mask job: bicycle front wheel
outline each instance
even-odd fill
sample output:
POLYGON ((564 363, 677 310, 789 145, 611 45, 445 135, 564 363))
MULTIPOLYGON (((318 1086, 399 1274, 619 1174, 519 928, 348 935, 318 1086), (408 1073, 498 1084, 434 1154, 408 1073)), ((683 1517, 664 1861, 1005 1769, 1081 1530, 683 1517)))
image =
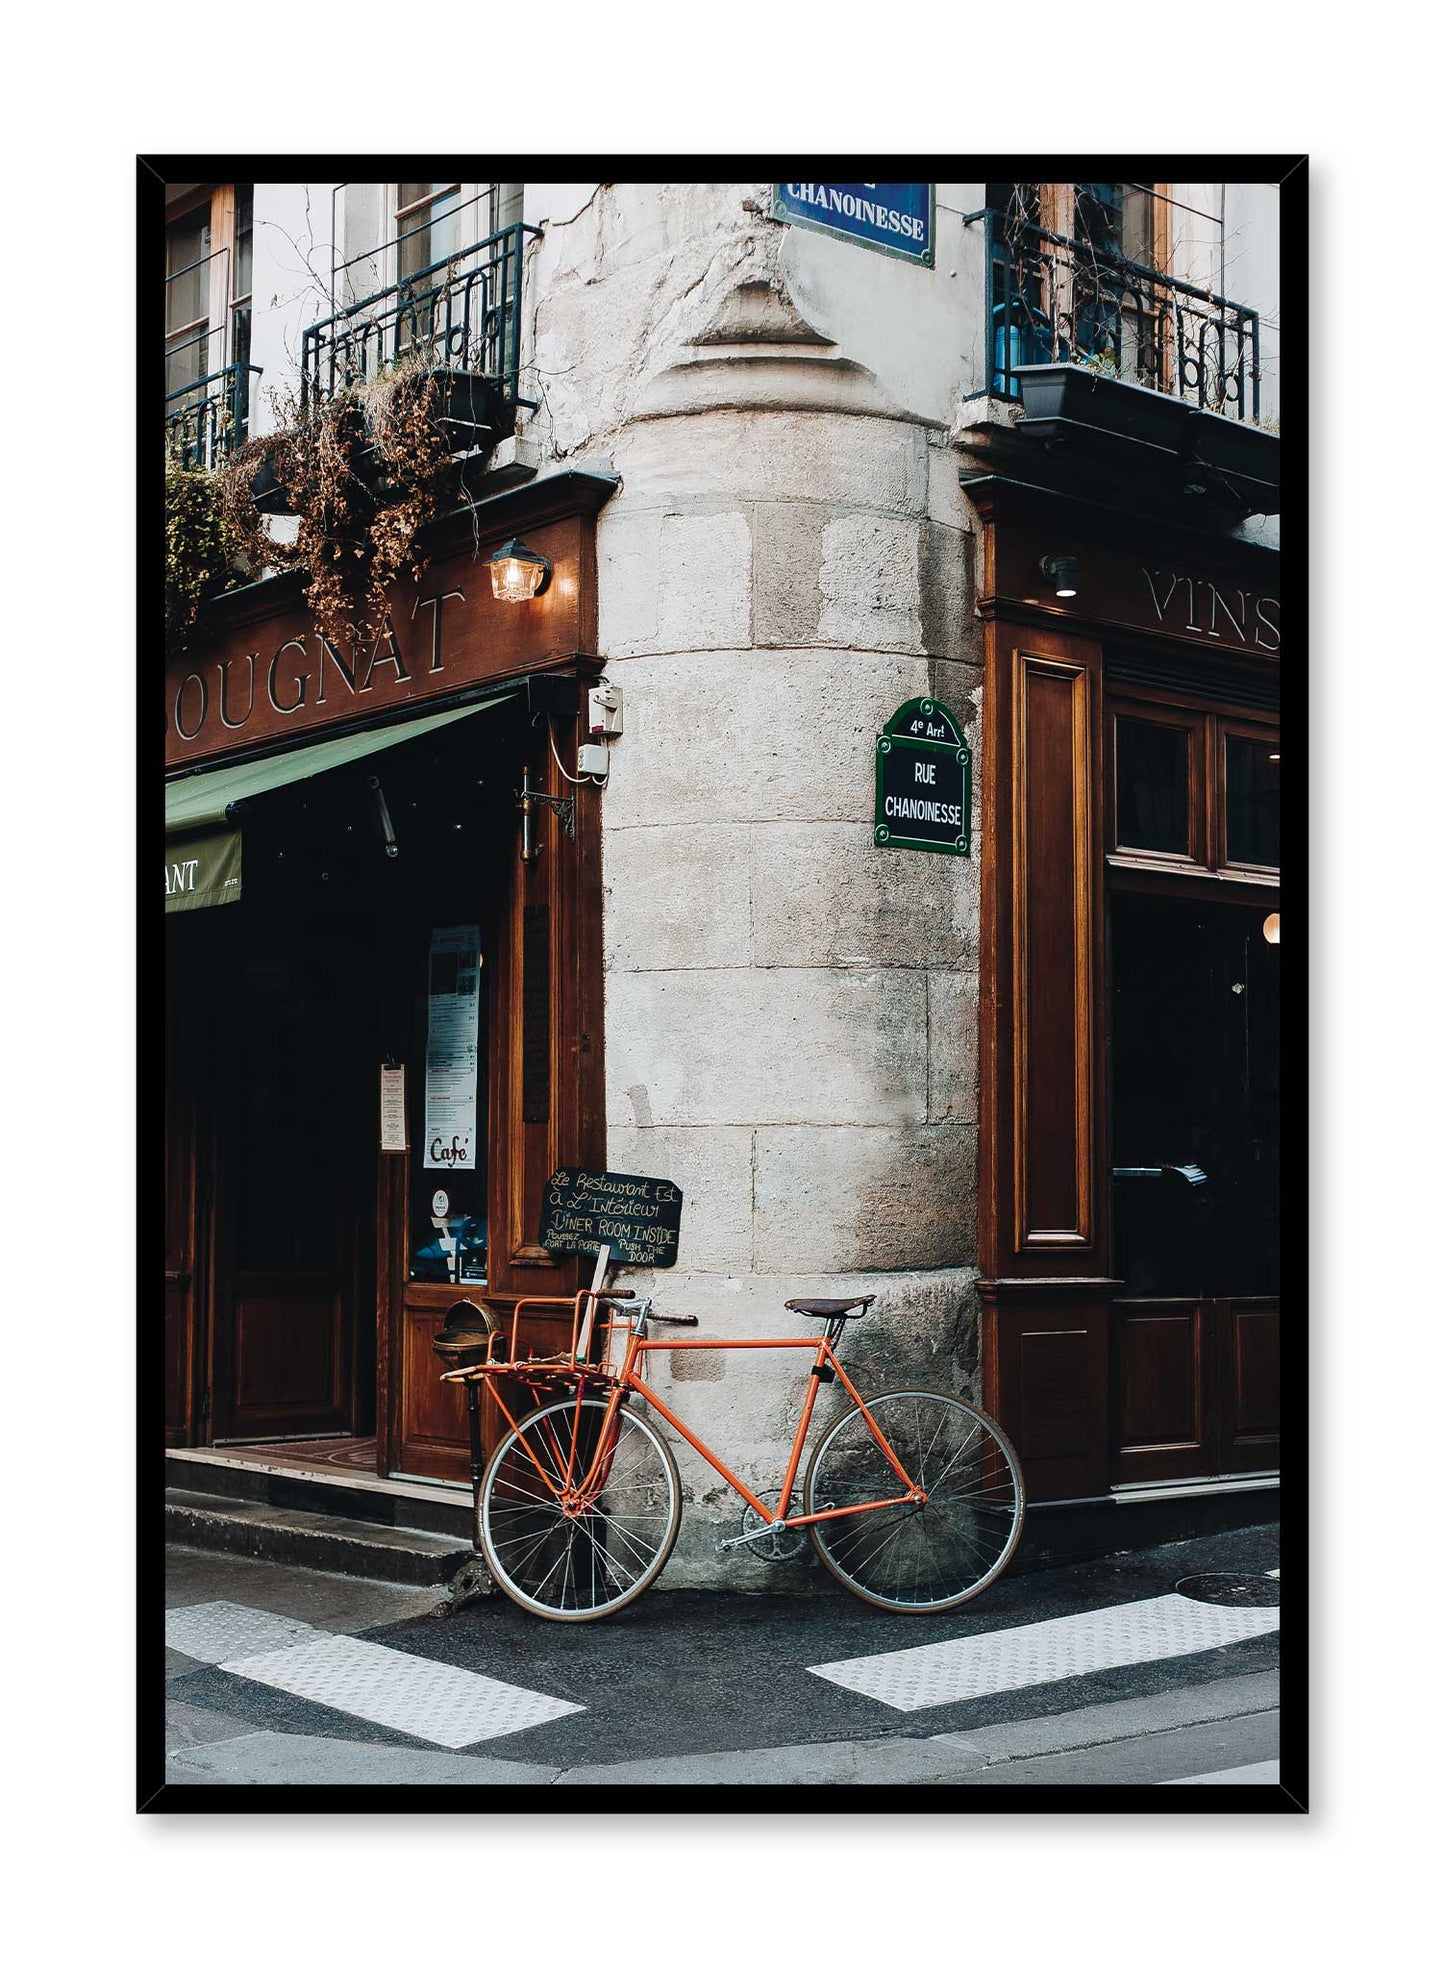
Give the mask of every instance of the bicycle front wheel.
MULTIPOLYGON (((1024 1488, 1017 1456, 999 1426, 983 1412, 963 1400, 923 1391, 897 1391, 873 1399, 865 1408, 906 1471, 928 1498, 922 1506, 903 1504, 825 1520, 808 1528, 815 1550, 827 1569, 845 1586, 873 1605, 896 1611, 927 1612, 954 1608, 985 1590, 1004 1571, 1017 1545, 1024 1517, 1024 1488)), ((899 1480, 859 1409, 851 1408, 823 1436, 808 1467, 804 1489, 806 1513, 841 1509, 898 1495, 899 1480)))
POLYGON ((655 1579, 672 1551, 681 1518, 680 1482, 672 1452, 650 1421, 622 1406, 609 1423, 605 1398, 561 1401, 530 1413, 497 1447, 484 1475, 479 1506, 479 1533, 487 1563, 498 1585, 519 1605, 550 1620, 577 1622, 596 1619, 628 1605, 655 1579), (600 1443, 593 1488, 569 1515, 559 1500, 569 1469, 579 1482, 591 1467, 600 1443))

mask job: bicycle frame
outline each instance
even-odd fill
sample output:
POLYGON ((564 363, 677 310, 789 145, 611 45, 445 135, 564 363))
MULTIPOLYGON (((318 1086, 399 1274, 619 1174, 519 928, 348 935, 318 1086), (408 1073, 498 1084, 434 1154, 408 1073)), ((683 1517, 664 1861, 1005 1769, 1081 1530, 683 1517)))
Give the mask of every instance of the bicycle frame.
MULTIPOLYGON (((537 1362, 530 1379, 576 1382, 575 1402, 578 1413, 590 1387, 611 1387, 601 1429, 586 1469, 578 1481, 576 1469, 578 1430, 574 1427, 568 1446, 563 1484, 558 1488, 523 1431, 518 1438, 542 1481, 568 1516, 580 1513, 595 1485, 605 1480, 616 1443, 608 1444, 619 1407, 629 1393, 636 1393, 672 1427, 760 1517, 759 1533, 771 1528, 799 1529, 831 1519, 927 1502, 927 1495, 912 1479, 885 1438, 838 1359, 831 1337, 733 1340, 647 1340, 629 1323, 630 1336, 620 1369, 614 1373, 576 1361, 560 1367, 537 1362), (644 1381, 636 1365, 647 1354, 705 1350, 726 1351, 757 1350, 812 1350, 814 1359, 776 1510, 770 1509, 644 1381), (795 1516, 787 1515, 820 1384, 836 1375, 878 1444, 902 1488, 902 1494, 795 1516)), ((527 1379, 529 1363, 488 1363, 485 1367, 457 1372, 446 1379, 485 1378, 491 1395, 514 1432, 519 1427, 496 1383, 505 1374, 527 1379)))

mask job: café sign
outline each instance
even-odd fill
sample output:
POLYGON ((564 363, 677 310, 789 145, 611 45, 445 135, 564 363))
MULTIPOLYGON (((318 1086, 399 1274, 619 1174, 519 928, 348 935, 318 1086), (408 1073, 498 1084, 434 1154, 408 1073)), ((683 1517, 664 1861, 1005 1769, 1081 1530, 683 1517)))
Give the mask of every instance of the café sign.
POLYGON ((876 742, 875 789, 875 842, 881 846, 967 856, 971 838, 971 751, 950 711, 932 699, 915 699, 902 704, 876 742))

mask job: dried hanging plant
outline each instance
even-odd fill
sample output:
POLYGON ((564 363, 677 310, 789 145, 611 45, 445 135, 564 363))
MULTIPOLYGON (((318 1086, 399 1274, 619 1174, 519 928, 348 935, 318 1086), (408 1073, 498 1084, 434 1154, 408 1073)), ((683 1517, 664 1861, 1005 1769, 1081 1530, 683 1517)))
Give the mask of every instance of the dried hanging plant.
POLYGON ((380 496, 369 531, 369 560, 363 610, 365 632, 369 637, 380 631, 388 590, 408 569, 418 579, 426 561, 414 551, 420 528, 442 509, 451 446, 441 417, 441 392, 435 371, 417 361, 388 371, 358 391, 358 404, 382 473, 380 496))
POLYGON ((418 531, 444 508, 450 445, 440 413, 441 393, 434 367, 420 357, 407 360, 300 413, 294 408, 276 433, 241 446, 222 472, 225 515, 257 564, 301 567, 305 573, 308 605, 320 631, 343 653, 380 632, 391 588, 407 571, 417 578, 426 562, 415 553, 418 531), (274 540, 255 506, 254 488, 259 470, 268 463, 298 524, 293 540, 274 540))
POLYGON ((172 457, 166 464, 165 493, 166 562, 165 567, 165 641, 168 655, 181 647, 195 623, 202 600, 228 583, 244 543, 241 533, 231 524, 219 474, 187 467, 172 457))

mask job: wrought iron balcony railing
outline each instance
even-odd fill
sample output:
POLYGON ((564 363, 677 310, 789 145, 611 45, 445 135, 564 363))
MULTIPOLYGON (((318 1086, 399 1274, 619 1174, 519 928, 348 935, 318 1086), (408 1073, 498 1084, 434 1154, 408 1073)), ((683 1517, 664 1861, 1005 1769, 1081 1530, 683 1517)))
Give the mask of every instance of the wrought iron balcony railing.
POLYGON ((1028 364, 1084 362, 1097 371, 1168 394, 1203 409, 1258 422, 1260 398, 1259 313, 1199 287, 1112 254, 1098 245, 1061 236, 992 209, 987 214, 990 297, 990 395, 1015 399, 1021 395, 1015 371, 1028 364))
POLYGON ((257 365, 234 363, 167 393, 165 400, 166 456, 188 469, 213 470, 247 434, 251 378, 263 373, 257 365))
MULTIPOLYGON (((303 331, 301 388, 303 410, 415 353, 431 364, 485 378, 496 387, 503 411, 536 405, 517 396, 520 358, 523 253, 527 236, 540 236, 536 228, 518 224, 456 251, 368 295, 303 331)), ((379 254, 361 256, 375 262, 379 254)))

